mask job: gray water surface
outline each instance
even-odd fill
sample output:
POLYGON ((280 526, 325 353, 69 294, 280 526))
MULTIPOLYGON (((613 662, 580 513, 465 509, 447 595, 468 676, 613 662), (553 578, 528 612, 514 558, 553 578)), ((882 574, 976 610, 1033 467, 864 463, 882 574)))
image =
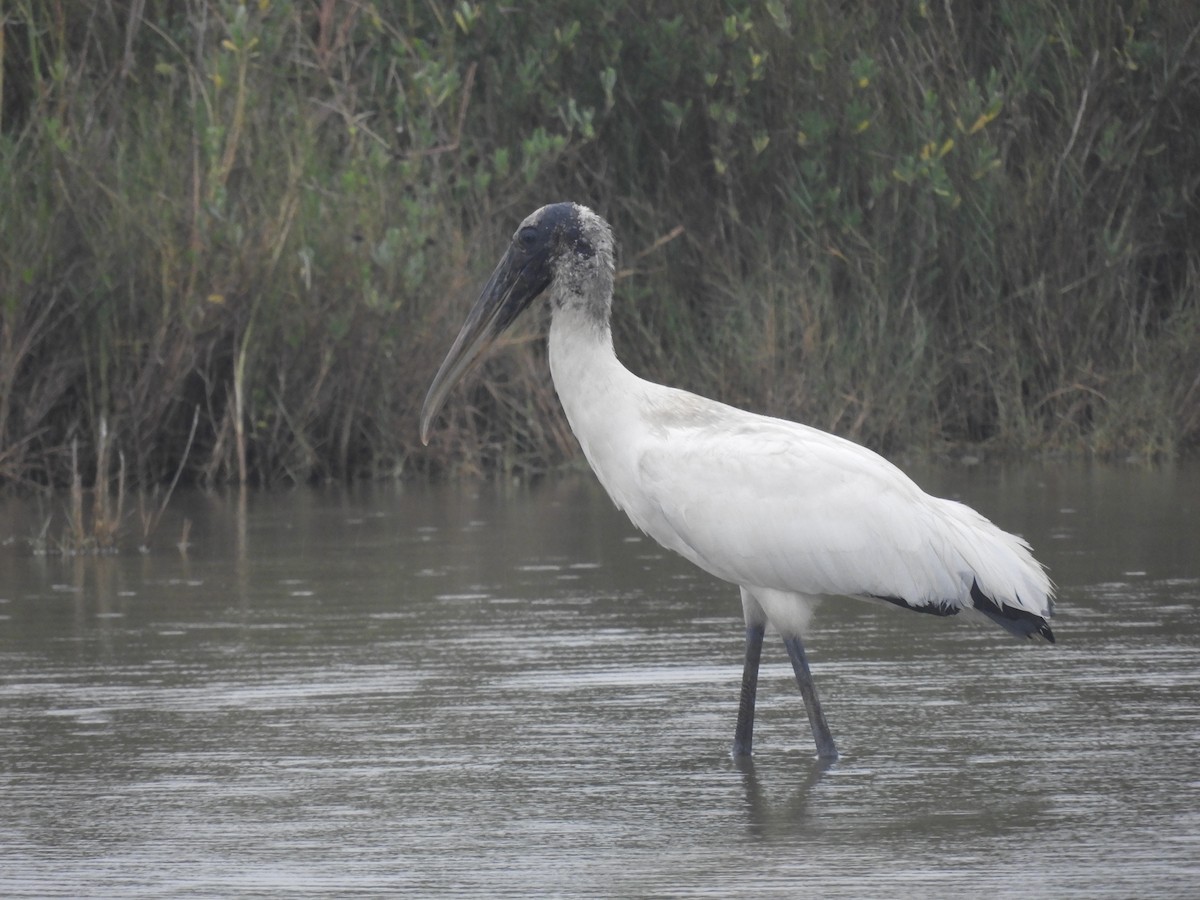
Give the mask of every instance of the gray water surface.
POLYGON ((1174 897, 1200 894, 1200 469, 1037 468, 1012 471, 943 469, 917 473, 926 488, 965 500, 1032 542, 1060 587, 1057 648, 1013 641, 1002 630, 849 601, 822 606, 806 644, 842 760, 820 769, 782 645, 768 638, 753 764, 729 758, 743 649, 738 594, 639 536, 588 478, 570 478, 527 489, 416 489, 177 497, 148 555, 66 560, 28 555, 20 539, 38 531, 36 511, 10 502, 1 511, 0 586, 0 895, 11 897, 377 895, 1174 897), (186 557, 170 545, 185 516, 192 524, 186 557))

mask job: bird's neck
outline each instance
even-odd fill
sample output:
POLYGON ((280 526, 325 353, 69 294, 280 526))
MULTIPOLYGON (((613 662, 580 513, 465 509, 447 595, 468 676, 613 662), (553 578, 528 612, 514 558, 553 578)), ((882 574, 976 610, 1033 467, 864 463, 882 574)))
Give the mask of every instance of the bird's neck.
POLYGON ((623 366, 616 356, 607 317, 600 320, 583 308, 556 308, 552 315, 548 341, 549 362, 554 385, 570 425, 592 467, 618 506, 626 509, 626 499, 622 496, 619 473, 628 465, 627 455, 633 450, 626 439, 641 414, 640 404, 645 383, 623 366))
POLYGON ((609 405, 605 398, 611 397, 613 388, 634 377, 618 360, 614 351, 610 326, 607 317, 601 318, 586 308, 565 306, 555 309, 552 315, 548 340, 549 363, 554 384, 573 427, 577 418, 586 419, 589 408, 609 405))

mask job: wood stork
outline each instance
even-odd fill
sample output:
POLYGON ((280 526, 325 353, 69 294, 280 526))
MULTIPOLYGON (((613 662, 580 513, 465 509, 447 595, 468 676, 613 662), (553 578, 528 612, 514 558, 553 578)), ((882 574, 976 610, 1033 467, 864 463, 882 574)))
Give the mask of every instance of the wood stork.
POLYGON ((619 362, 613 349, 610 322, 614 277, 614 241, 609 225, 587 207, 567 202, 544 206, 522 221, 433 380, 422 409, 421 438, 427 444, 432 423, 454 385, 531 302, 546 292, 552 309, 548 343, 550 371, 561 404, 588 461, 613 501, 641 530, 711 574, 739 586, 746 628, 745 658, 733 755, 751 755, 757 677, 765 628, 770 624, 783 638, 807 712, 819 756, 835 760, 838 752, 820 705, 801 638, 815 604, 826 597, 846 596, 883 602, 942 617, 973 610, 1019 636, 1055 639, 1048 623, 1053 603, 1051 582, 1022 539, 1003 531, 968 506, 928 495, 893 464, 857 444, 801 424, 755 414, 635 376, 619 362))

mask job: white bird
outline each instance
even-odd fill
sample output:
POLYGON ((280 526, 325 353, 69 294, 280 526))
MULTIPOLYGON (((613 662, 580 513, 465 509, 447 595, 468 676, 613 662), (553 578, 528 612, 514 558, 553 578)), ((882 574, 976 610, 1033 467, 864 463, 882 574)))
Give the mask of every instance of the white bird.
POLYGON ((543 206, 522 222, 433 380, 421 414, 421 438, 427 444, 431 425, 457 381, 532 301, 546 292, 552 308, 548 342, 551 377, 573 432, 605 490, 639 529, 716 577, 740 586, 746 629, 745 659, 733 755, 750 756, 758 671, 765 628, 770 625, 782 635, 804 701, 819 758, 835 760, 838 751, 820 706, 801 638, 815 604, 826 598, 843 596, 878 601, 944 617, 974 610, 1018 636, 1055 639, 1048 623, 1053 608, 1052 583, 1022 538, 1006 533, 968 506, 928 495, 894 465, 860 445, 804 425, 752 413, 637 377, 622 365, 613 350, 610 323, 614 276, 614 242, 610 226, 590 209, 572 202, 543 206))

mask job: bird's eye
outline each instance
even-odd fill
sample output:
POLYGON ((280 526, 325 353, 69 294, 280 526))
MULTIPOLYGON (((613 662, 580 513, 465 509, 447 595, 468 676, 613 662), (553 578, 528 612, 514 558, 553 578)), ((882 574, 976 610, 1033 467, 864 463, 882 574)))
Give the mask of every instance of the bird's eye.
POLYGON ((521 247, 526 250, 532 249, 536 244, 538 240, 537 230, 531 225, 520 230, 517 236, 517 240, 521 247))

